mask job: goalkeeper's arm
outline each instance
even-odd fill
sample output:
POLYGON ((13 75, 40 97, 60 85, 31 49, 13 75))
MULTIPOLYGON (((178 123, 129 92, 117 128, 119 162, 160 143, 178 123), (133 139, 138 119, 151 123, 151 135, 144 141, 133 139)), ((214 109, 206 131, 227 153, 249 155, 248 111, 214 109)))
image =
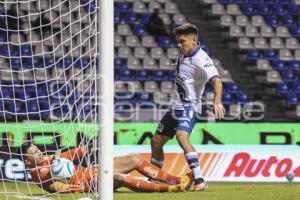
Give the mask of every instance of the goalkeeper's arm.
POLYGON ((60 193, 67 193, 82 192, 83 190, 83 188, 77 185, 67 184, 60 182, 56 181, 50 185, 48 186, 50 187, 44 188, 44 189, 51 193, 57 192, 60 193))
MULTIPOLYGON (((86 148, 85 146, 81 146, 81 147, 74 148, 62 153, 58 153, 60 154, 56 156, 58 157, 65 158, 71 160, 78 160, 83 157, 86 153, 85 148, 86 148)), ((87 146, 87 147, 90 151, 93 150, 94 147, 92 142, 90 142, 87 146)))

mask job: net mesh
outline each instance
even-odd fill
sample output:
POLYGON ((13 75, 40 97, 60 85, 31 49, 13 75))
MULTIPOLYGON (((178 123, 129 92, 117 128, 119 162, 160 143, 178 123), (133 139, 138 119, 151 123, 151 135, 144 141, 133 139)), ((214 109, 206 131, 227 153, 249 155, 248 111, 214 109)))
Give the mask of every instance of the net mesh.
MULTIPOLYGON (((0 163, 1 167, 0 174, 0 192, 7 200, 14 197, 32 199, 51 198, 55 196, 60 198, 62 194, 56 191, 50 193, 37 187, 37 181, 33 180, 29 172, 32 167, 25 166, 23 153, 20 147, 25 141, 36 145, 45 156, 54 155, 58 157, 64 153, 77 147, 85 153, 77 161, 73 161, 78 152, 67 159, 75 163, 75 168, 90 169, 97 166, 96 152, 97 118, 96 78, 97 70, 97 6, 95 0, 9 0, 0 2, 0 163)), ((69 193, 72 199, 95 194, 96 187, 90 185, 91 190, 79 194, 69 193)), ((47 169, 51 175, 49 179, 53 180, 53 172, 50 168, 54 165, 51 161, 47 169)), ((71 181, 66 178, 60 182, 67 184, 71 181)), ((48 181, 40 180, 44 183, 48 181)))

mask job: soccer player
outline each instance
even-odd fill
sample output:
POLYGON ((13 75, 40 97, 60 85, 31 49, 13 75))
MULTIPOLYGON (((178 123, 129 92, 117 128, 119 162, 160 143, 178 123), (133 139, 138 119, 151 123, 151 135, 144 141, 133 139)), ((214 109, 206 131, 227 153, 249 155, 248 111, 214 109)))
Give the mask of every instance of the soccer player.
POLYGON ((163 147, 166 142, 175 136, 179 144, 184 151, 186 159, 192 171, 195 183, 194 186, 194 190, 198 191, 206 189, 207 185, 204 180, 202 174, 199 164, 198 155, 195 149, 191 144, 189 140, 189 136, 196 122, 195 113, 201 113, 201 99, 207 82, 212 83, 214 88, 214 111, 216 119, 222 119, 224 116, 225 110, 221 102, 222 92, 222 83, 212 60, 199 45, 198 40, 198 29, 194 24, 186 23, 179 26, 174 29, 174 34, 178 43, 178 47, 181 54, 177 60, 177 64, 176 69, 177 73, 175 82, 176 84, 176 98, 172 103, 170 110, 164 115, 159 124, 155 134, 152 139, 151 144, 152 152, 151 159, 151 163, 161 168, 164 160, 163 147))
MULTIPOLYGON (((93 191, 97 183, 97 167, 83 167, 75 164, 74 174, 70 177, 68 179, 64 177, 59 178, 55 178, 51 172, 52 161, 57 157, 67 159, 71 162, 78 160, 84 156, 86 152, 85 152, 84 147, 74 148, 59 155, 44 155, 37 146, 27 142, 22 144, 21 148, 22 158, 25 164, 30 170, 30 174, 34 183, 43 189, 49 192, 67 193, 68 192, 84 192, 93 191)), ((136 154, 129 154, 131 155, 116 157, 114 159, 114 189, 124 186, 134 191, 143 192, 177 192, 182 191, 189 187, 190 180, 187 176, 181 177, 173 176, 165 172, 149 163, 136 154), (127 174, 136 169, 137 171, 149 178, 163 182, 168 184, 163 184, 155 183, 133 177, 127 174)))

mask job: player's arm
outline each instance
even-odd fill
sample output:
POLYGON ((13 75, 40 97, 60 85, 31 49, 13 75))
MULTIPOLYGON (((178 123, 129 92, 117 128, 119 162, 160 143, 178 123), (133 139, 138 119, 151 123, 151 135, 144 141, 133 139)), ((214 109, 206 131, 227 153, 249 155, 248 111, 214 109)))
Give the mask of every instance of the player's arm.
POLYGON ((51 193, 55 192, 62 193, 68 193, 81 192, 84 190, 79 186, 77 185, 67 184, 60 182, 56 181, 54 182, 46 188, 43 188, 46 190, 51 193))
POLYGON ((60 153, 60 155, 58 155, 58 157, 63 158, 65 158, 71 160, 78 160, 84 156, 85 152, 84 146, 76 148, 74 148, 64 152, 60 153))
POLYGON ((214 92, 214 109, 215 115, 217 119, 221 119, 224 118, 225 109, 224 108, 222 104, 222 95, 223 85, 219 77, 217 76, 216 76, 211 79, 211 83, 213 84, 214 92))

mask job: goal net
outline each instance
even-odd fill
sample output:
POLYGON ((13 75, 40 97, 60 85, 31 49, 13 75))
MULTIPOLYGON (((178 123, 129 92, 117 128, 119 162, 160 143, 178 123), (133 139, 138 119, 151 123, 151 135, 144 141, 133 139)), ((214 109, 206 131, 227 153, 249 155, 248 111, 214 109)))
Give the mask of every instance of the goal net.
POLYGON ((89 170, 96 169, 98 160, 97 143, 98 128, 97 124, 99 120, 98 111, 97 84, 98 62, 97 11, 98 6, 96 0, 6 0, 0 2, 0 163, 1 167, 0 174, 0 193, 3 199, 60 199, 67 195, 67 199, 77 199, 83 197, 96 198, 97 190, 96 175, 89 173, 90 179, 85 173, 89 170), (32 146, 24 150, 21 145, 27 142, 32 146), (65 185, 53 185, 54 181, 65 185), (37 151, 33 145, 40 149, 41 153, 37 151), (28 162, 29 157, 35 159, 28 162), (70 187, 71 183, 77 187, 70 187), (41 156, 44 161, 40 162, 41 156), (32 175, 32 170, 36 171, 32 175), (67 189, 62 186, 67 185, 67 189))

